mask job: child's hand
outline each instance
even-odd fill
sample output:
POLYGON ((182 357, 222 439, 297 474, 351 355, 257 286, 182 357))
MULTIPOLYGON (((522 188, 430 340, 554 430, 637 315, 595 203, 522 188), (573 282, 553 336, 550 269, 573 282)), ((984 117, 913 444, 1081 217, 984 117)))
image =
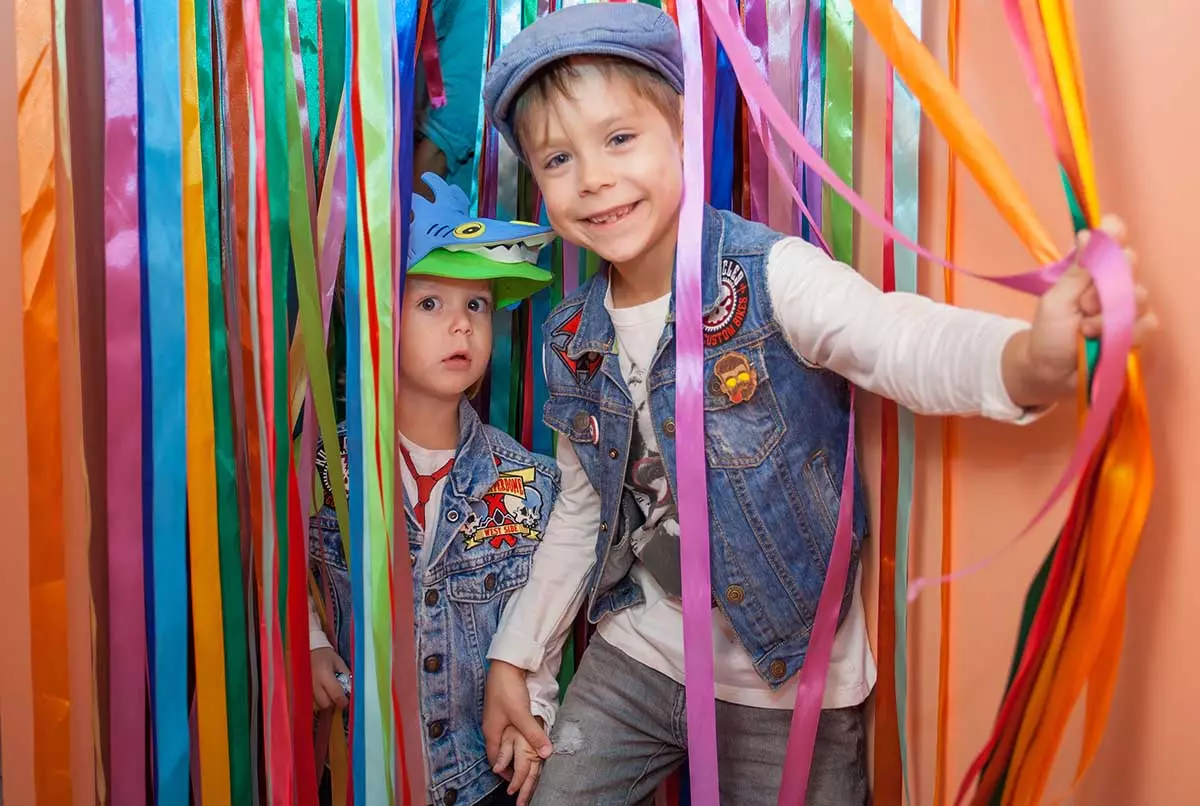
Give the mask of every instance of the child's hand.
POLYGON ((505 731, 511 727, 519 731, 542 760, 550 757, 553 748, 539 721, 531 715, 525 670, 501 661, 492 661, 485 690, 484 714, 482 724, 488 758, 495 764, 499 761, 501 744, 505 731))
POLYGON ((492 770, 509 782, 508 795, 517 795, 517 806, 527 806, 537 785, 541 770, 542 759, 517 728, 510 725, 503 732, 500 742, 499 756, 492 770))
POLYGON ((341 683, 336 677, 337 673, 349 674, 350 670, 334 649, 327 646, 311 651, 311 662, 314 702, 318 709, 325 710, 335 706, 343 709, 349 704, 341 683))
MULTIPOLYGON (((1013 337, 1005 347, 1003 358, 1003 375, 1006 388, 1013 402, 1024 409, 1050 405, 1073 393, 1077 382, 1078 337, 1096 338, 1101 335, 1103 324, 1099 295, 1088 272, 1077 265, 1065 272, 1056 284, 1040 299, 1032 328, 1013 337)), ((1147 290, 1139 284, 1136 289, 1137 317, 1133 332, 1134 344, 1139 345, 1146 334, 1158 328, 1157 316, 1147 309, 1147 290)), ((1100 228, 1123 246, 1125 242, 1125 228, 1121 219, 1106 215, 1100 228)), ((1079 237, 1080 246, 1086 243, 1090 233, 1084 232, 1079 237)), ((1125 255, 1132 265, 1135 261, 1134 254, 1126 248, 1125 255)))

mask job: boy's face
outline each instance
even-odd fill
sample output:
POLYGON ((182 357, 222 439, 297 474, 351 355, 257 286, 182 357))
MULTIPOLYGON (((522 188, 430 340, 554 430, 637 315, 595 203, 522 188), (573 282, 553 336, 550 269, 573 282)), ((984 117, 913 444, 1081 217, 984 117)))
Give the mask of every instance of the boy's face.
POLYGON ((642 97, 624 76, 607 77, 593 65, 580 65, 580 77, 572 82, 570 97, 559 93, 526 111, 520 128, 521 143, 541 191, 551 225, 566 240, 591 250, 621 269, 632 269, 648 261, 673 260, 682 192, 682 132, 649 101, 642 97))
POLYGON ((484 375, 490 358, 492 335, 492 292, 488 281, 462 280, 425 276, 410 276, 406 282, 401 319, 400 357, 398 381, 403 392, 457 401, 458 397, 484 375))

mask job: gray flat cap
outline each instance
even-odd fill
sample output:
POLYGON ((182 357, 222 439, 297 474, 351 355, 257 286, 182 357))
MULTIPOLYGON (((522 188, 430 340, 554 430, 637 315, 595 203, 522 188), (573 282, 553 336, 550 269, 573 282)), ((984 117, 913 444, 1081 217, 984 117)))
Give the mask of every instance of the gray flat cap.
POLYGON ((684 71, 679 31, 673 20, 660 9, 639 2, 591 2, 564 8, 543 17, 514 37, 488 72, 483 91, 484 106, 489 123, 502 135, 517 156, 524 160, 512 125, 515 102, 525 84, 539 71, 554 62, 567 57, 584 55, 621 57, 640 64, 660 74, 679 92, 683 93, 684 71))

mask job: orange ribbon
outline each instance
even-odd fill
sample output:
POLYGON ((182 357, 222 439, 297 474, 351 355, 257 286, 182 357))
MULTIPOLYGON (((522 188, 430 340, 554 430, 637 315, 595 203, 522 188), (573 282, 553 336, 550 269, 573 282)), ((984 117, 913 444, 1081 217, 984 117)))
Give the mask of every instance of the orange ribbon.
MULTIPOLYGON (((3 747, 3 801, 16 804, 37 803, 32 736, 34 732, 33 680, 31 659, 30 584, 30 538, 29 503, 30 481, 26 475, 28 442, 26 429, 17 426, 0 445, 0 504, 7 515, 4 563, 0 563, 0 602, 6 617, 0 620, 0 643, 10 651, 0 669, 0 743, 3 747)), ((25 419, 25 386, 23 262, 7 256, 0 277, 0 376, 8 393, 0 396, 0 415, 5 423, 22 423, 25 419)), ((7 244, 22 243, 22 196, 18 163, 18 142, 9 136, 0 141, 0 239, 7 244)), ((0 80, 0 131, 17 132, 28 111, 18 107, 18 98, 24 98, 25 81, 0 80)), ((0 25, 0 53, 17 53, 17 30, 12 24, 0 25)), ((13 0, 0 0, 0 18, 9 21, 16 19, 13 0)), ((28 32, 21 29, 21 38, 26 40, 28 32)))

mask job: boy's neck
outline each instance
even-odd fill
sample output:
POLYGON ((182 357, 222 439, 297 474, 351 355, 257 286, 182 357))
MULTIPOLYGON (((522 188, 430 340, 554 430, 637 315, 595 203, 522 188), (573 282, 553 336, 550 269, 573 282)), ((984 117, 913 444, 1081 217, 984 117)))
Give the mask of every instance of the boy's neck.
POLYGON ((610 284, 613 307, 618 308, 628 308, 651 302, 671 293, 672 289, 676 244, 676 238, 665 238, 638 258, 619 266, 614 264, 610 273, 610 284))
POLYGON ((409 390, 402 389, 400 393, 401 404, 396 414, 396 428, 409 441, 426 450, 453 450, 457 448, 459 439, 459 401, 433 397, 409 390))

